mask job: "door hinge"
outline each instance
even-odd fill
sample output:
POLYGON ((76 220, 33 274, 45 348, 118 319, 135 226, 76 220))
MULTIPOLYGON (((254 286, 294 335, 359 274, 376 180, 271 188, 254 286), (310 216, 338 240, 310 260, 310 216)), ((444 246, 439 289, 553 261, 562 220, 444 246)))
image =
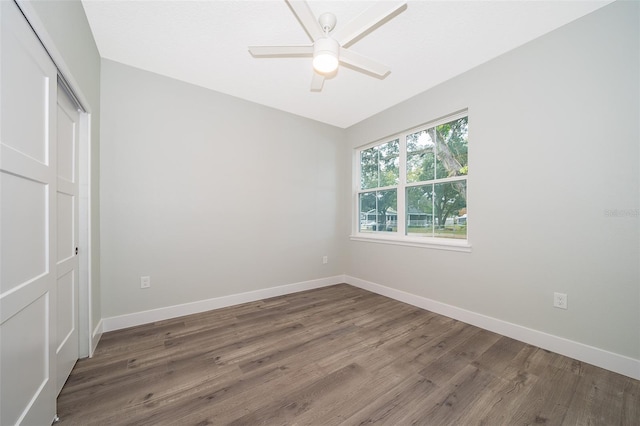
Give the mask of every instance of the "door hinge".
POLYGON ((75 255, 78 255, 78 247, 76 247, 75 250, 75 255))

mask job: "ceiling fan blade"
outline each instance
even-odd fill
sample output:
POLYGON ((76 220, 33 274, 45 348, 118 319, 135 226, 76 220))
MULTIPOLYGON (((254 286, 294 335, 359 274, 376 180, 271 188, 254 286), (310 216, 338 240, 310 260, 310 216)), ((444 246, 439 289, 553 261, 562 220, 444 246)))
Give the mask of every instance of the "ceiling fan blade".
POLYGON ((301 1, 285 0, 311 39, 314 41, 324 36, 322 29, 318 21, 314 15, 306 1, 301 1))
POLYGON ((313 55, 313 45, 292 45, 288 46, 249 46, 248 49, 251 55, 255 57, 275 57, 298 56, 309 56, 313 55))
POLYGON ((381 24, 389 20, 407 8, 406 2, 397 2, 379 1, 378 3, 365 11, 342 27, 337 29, 333 37, 338 41, 341 46, 347 46, 366 34, 376 28, 381 24))
POLYGON ((313 73, 311 85, 311 91, 321 91, 323 87, 323 85, 325 78, 324 76, 314 71, 313 73))
POLYGON ((386 75, 390 73, 390 68, 369 58, 354 52, 347 49, 341 49, 340 52, 339 61, 358 69, 382 78, 386 77, 386 75))

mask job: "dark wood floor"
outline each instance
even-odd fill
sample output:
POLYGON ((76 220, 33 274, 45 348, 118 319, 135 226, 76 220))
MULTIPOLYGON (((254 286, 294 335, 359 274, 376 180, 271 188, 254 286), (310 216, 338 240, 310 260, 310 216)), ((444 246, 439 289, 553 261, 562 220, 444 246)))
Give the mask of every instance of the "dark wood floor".
POLYGON ((640 425, 640 382, 430 312, 343 284, 256 302, 104 334, 93 358, 79 361, 57 400, 61 424, 142 425, 309 425, 412 424, 435 425, 640 425))

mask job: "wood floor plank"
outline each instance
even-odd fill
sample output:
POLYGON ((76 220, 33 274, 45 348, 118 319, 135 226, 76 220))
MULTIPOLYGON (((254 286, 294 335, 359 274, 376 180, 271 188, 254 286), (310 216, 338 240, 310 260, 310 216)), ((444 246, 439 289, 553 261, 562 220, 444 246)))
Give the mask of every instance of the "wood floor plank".
POLYGON ((555 367, 550 365, 540 377, 537 383, 529 393, 527 398, 519 406, 509 413, 507 417, 509 420, 506 424, 538 424, 553 425, 572 424, 564 421, 568 408, 571 404, 577 385, 580 376, 573 373, 569 370, 555 367))
MULTIPOLYGON (((363 407, 355 413, 338 424, 347 425, 383 424, 390 425, 412 424, 409 419, 423 406, 425 396, 434 392, 438 388, 435 384, 424 377, 411 375, 413 376, 404 377, 402 381, 391 387, 387 387, 385 392, 376 398, 364 402, 363 407)), ((426 423, 424 417, 421 423, 426 423)))
POLYGON ((640 425, 640 382, 512 339, 345 284, 340 284, 121 330, 104 334, 92 359, 79 360, 58 398, 58 412, 62 425, 353 425, 374 423, 384 425, 533 425, 640 425))
POLYGON ((489 369, 495 376, 485 389, 477 398, 471 409, 465 411, 457 420, 462 424, 476 423, 489 425, 510 425, 510 414, 530 399, 530 395, 534 388, 539 385, 538 364, 529 362, 537 353, 539 349, 526 344, 515 357, 505 365, 505 369, 499 369, 499 375, 489 369))
POLYGON ((477 332, 470 336, 459 344, 453 347, 449 353, 443 354, 429 362, 426 366, 419 371, 419 374, 435 383, 444 383, 464 367, 474 361, 485 351, 494 344, 500 337, 499 335, 472 327, 470 329, 477 332))
MULTIPOLYGON (((338 400, 335 392, 346 386, 350 386, 359 376, 365 374, 365 369, 357 364, 352 363, 326 375, 302 388, 286 394, 281 398, 270 403, 229 423, 229 425, 268 424, 292 424, 296 418, 308 411, 313 405, 326 405, 330 406, 338 400)), ((323 419, 317 419, 318 424, 323 419)))
POLYGON ((445 424, 462 424, 459 420, 467 410, 476 406, 478 398, 486 392, 489 385, 495 377, 490 371, 481 369, 469 364, 452 377, 446 384, 440 385, 437 391, 427 397, 422 407, 412 414, 412 422, 417 422, 421 419, 427 419, 434 424, 444 425, 445 424))
MULTIPOLYGON (((580 404, 572 404, 568 408, 565 420, 568 424, 603 424, 618 413, 623 413, 622 408, 625 400, 624 395, 626 378, 622 376, 588 365, 584 367, 588 370, 579 378, 573 398, 581 402, 580 404)), ((640 425, 640 418, 635 419, 640 425)))

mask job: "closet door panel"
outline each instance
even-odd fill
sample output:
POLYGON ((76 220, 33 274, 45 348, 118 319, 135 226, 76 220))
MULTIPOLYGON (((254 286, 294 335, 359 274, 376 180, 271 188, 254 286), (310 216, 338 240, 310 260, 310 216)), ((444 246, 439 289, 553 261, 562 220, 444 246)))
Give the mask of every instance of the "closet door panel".
POLYGON ((15 4, 9 1, 1 1, 0 7, 0 295, 0 424, 50 424, 55 417, 56 283, 57 231, 56 226, 57 206, 56 139, 55 126, 57 79, 55 67, 15 4))

